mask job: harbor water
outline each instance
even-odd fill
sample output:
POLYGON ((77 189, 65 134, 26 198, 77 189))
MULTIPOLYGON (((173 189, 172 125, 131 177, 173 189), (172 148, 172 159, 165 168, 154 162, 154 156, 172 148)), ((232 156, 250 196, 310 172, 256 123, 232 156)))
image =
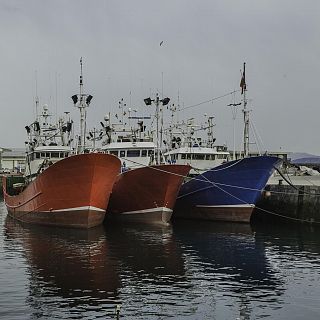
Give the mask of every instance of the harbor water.
POLYGON ((0 202, 0 319, 184 319, 320 319, 320 229, 293 224, 287 225, 262 225, 232 224, 198 221, 176 221, 169 227, 113 224, 87 230, 75 230, 21 225, 9 218, 2 200, 0 202))

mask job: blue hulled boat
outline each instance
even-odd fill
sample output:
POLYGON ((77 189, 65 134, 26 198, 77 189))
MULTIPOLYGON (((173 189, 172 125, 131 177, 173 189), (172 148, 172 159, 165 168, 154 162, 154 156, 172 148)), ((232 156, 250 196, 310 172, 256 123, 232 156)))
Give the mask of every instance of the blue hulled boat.
POLYGON ((233 115, 235 115, 235 108, 242 104, 244 117, 243 146, 242 159, 235 160, 235 149, 233 153, 233 161, 229 161, 230 155, 225 146, 216 145, 213 136, 213 117, 207 117, 205 125, 196 125, 193 118, 170 126, 168 130, 170 139, 169 150, 165 155, 167 161, 172 161, 179 164, 188 164, 192 166, 190 174, 181 188, 177 200, 174 212, 174 217, 243 222, 249 222, 253 210, 275 168, 280 165, 281 159, 276 157, 266 155, 253 157, 249 157, 249 112, 247 108, 245 70, 245 62, 240 85, 243 98, 242 103, 233 103, 229 104, 233 109, 233 115), (207 131, 207 141, 197 136, 198 132, 204 129, 207 131))
POLYGON ((175 217, 203 219, 242 222, 249 222, 253 210, 269 178, 275 169, 281 162, 279 158, 271 156, 260 156, 256 157, 249 157, 238 160, 227 162, 188 179, 181 187, 177 200, 175 210, 175 217))

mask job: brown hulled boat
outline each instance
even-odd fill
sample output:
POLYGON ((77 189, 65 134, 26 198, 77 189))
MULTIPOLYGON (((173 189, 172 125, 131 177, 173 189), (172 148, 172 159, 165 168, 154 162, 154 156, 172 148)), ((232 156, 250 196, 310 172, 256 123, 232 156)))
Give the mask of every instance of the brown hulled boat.
POLYGON ((118 178, 114 186, 107 211, 109 218, 120 220, 153 223, 168 223, 171 217, 174 205, 180 188, 185 176, 188 174, 191 168, 189 165, 167 165, 153 165, 130 170, 122 173, 118 178))
MULTIPOLYGON (((113 186, 119 172, 121 164, 119 159, 112 155, 92 152, 86 143, 87 136, 86 129, 86 109, 92 100, 92 96, 83 93, 82 57, 81 59, 80 93, 72 96, 73 104, 80 110, 80 131, 75 137, 72 131, 73 121, 68 117, 69 112, 65 112, 66 118, 61 117, 57 123, 51 123, 49 120, 52 115, 48 112, 48 106, 44 104, 42 113, 36 116, 36 120, 26 127, 28 138, 26 144, 27 150, 25 175, 18 182, 15 176, 7 176, 3 178, 3 189, 4 199, 9 215, 18 220, 28 223, 57 226, 80 228, 90 228, 101 224, 105 218, 105 213, 113 186), (76 146, 72 144, 73 138, 76 137, 76 146)), ((36 97, 36 110, 38 111, 38 101, 36 97)))
POLYGON ((118 177, 114 186, 107 211, 107 218, 126 221, 167 224, 170 220, 175 202, 180 188, 191 167, 185 164, 179 165, 165 162, 162 156, 159 131, 161 131, 160 126, 163 122, 160 104, 164 106, 169 103, 169 98, 160 99, 158 94, 155 99, 145 99, 145 104, 150 105, 153 101, 156 106, 156 112, 155 116, 156 122, 155 128, 144 123, 146 119, 151 119, 151 117, 142 115, 129 116, 135 110, 125 109, 126 105, 123 100, 119 101, 119 106, 121 117, 116 114, 112 122, 110 113, 104 119, 105 123, 101 122, 106 138, 102 145, 101 151, 118 156, 122 164, 121 173, 118 177), (136 127, 132 122, 132 119, 138 119, 136 127), (127 114, 127 118, 123 117, 127 114))
POLYGON ((37 224, 81 228, 89 228, 101 224, 105 216, 105 212, 114 183, 120 169, 120 160, 114 156, 100 153, 89 153, 76 155, 65 158, 53 164, 47 168, 25 187, 23 187, 23 183, 12 183, 14 177, 10 176, 3 177, 3 189, 4 199, 9 215, 14 218, 23 222, 37 224))

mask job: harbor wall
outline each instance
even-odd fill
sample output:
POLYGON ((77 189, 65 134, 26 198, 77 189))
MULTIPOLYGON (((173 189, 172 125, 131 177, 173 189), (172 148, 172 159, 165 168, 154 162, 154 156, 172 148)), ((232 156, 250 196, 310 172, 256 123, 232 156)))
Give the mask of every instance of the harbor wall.
POLYGON ((320 223, 320 186, 316 185, 309 185, 303 184, 293 185, 283 184, 268 184, 266 189, 257 205, 255 212, 259 219, 263 219, 263 220, 275 218, 280 218, 288 221, 288 222, 292 221, 310 223, 320 223), (263 210, 259 210, 260 207, 263 210))

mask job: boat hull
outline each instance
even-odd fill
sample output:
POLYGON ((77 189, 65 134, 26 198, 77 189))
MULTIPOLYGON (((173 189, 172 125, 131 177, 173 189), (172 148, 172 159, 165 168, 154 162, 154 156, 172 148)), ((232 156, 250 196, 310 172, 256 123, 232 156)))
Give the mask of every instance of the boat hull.
POLYGON ((9 195, 8 177, 4 177, 3 184, 4 201, 7 207, 8 213, 11 217, 26 223, 56 226, 80 228, 90 228, 98 225, 103 222, 112 189, 121 165, 119 159, 111 155, 96 153, 91 153, 72 156, 59 161, 48 168, 43 172, 22 191, 16 195, 9 195))
POLYGON ((124 172, 120 175, 114 186, 108 209, 108 218, 117 220, 147 223, 155 223, 166 224, 170 221, 176 199, 180 188, 184 178, 189 172, 191 167, 187 165, 154 165, 135 169, 124 172))
POLYGON ((202 174, 190 179, 182 185, 176 203, 174 215, 175 218, 182 218, 212 220, 239 222, 249 223, 254 208, 261 195, 261 193, 275 168, 281 162, 280 158, 268 156, 261 156, 257 157, 251 157, 233 161, 226 163, 207 171, 202 174))

